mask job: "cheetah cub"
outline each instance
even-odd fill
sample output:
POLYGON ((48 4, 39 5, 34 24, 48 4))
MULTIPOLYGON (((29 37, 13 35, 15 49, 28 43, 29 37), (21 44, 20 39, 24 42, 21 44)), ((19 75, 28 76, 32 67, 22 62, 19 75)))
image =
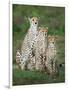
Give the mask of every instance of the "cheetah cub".
POLYGON ((38 33, 36 45, 36 56, 35 54, 36 60, 36 70, 38 70, 43 71, 44 69, 44 62, 46 58, 46 54, 47 44, 47 39, 48 27, 44 28, 45 27, 40 27, 38 33))
POLYGON ((56 58, 57 60, 57 55, 56 42, 57 37, 53 36, 48 36, 48 46, 46 54, 46 62, 45 63, 46 67, 48 70, 50 74, 51 75, 52 75, 56 74, 57 70, 57 63, 55 62, 57 62, 56 58))
POLYGON ((27 65, 28 61, 29 61, 30 55, 32 52, 33 49, 34 51, 34 43, 36 42, 36 38, 38 26, 38 18, 36 17, 31 17, 33 18, 29 18, 30 26, 30 27, 26 35, 22 44, 21 53, 22 51, 21 62, 21 69, 24 70, 26 65, 27 65))

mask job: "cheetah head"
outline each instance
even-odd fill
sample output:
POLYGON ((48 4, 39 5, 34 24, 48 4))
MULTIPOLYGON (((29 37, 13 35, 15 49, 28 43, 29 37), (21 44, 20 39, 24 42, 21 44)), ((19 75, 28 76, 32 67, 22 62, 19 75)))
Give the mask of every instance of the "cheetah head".
POLYGON ((48 31, 48 27, 39 27, 38 31, 39 33, 43 33, 43 36, 47 36, 48 31))
POLYGON ((56 40, 57 40, 57 36, 50 36, 49 34, 48 38, 48 42, 51 46, 55 46, 56 40))
POLYGON ((40 20, 36 17, 31 17, 33 18, 29 18, 30 24, 32 26, 38 26, 38 21, 40 20))

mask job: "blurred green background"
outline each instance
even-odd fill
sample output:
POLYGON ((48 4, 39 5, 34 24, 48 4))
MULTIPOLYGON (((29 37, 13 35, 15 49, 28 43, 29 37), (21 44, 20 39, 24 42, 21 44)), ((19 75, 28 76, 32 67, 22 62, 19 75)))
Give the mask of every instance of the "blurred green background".
MULTIPOLYGON (((28 29, 29 29, 30 23, 29 25, 28 17, 32 17, 35 16, 39 18, 40 19, 39 22, 39 26, 43 26, 46 27, 47 25, 48 29, 48 34, 53 35, 58 35, 58 39, 57 43, 58 47, 58 59, 59 63, 65 63, 65 8, 63 7, 59 7, 43 6, 39 6, 27 5, 23 5, 13 4, 13 16, 12 14, 13 18, 13 62, 15 65, 15 59, 16 51, 17 49, 21 49, 21 46, 24 38, 26 34, 28 29)), ((14 78, 15 83, 16 82, 15 78, 17 77, 15 73, 15 69, 14 71, 14 76, 13 74, 14 78)), ((64 75, 63 78, 64 80, 64 75)))

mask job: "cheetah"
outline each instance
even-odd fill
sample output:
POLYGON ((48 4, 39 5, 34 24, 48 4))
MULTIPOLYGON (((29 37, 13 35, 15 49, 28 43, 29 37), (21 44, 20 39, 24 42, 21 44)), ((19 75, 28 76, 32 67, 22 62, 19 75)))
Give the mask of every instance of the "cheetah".
POLYGON ((39 29, 36 43, 36 56, 35 54, 36 60, 36 70, 38 70, 43 71, 45 67, 44 62, 46 58, 46 53, 47 43, 47 39, 48 27, 44 28, 45 27, 39 27, 39 29))
POLYGON ((24 70, 26 65, 27 65, 28 61, 29 61, 30 55, 34 49, 34 44, 36 41, 36 39, 38 31, 38 18, 36 17, 31 17, 33 18, 29 18, 30 26, 30 27, 23 41, 21 51, 22 54, 21 59, 21 65, 20 65, 22 70, 24 70))
POLYGON ((46 58, 45 65, 47 69, 50 74, 51 75, 52 75, 56 74, 57 70, 57 55, 56 42, 57 37, 55 36, 50 36, 49 34, 48 39, 48 46, 46 54, 46 58))

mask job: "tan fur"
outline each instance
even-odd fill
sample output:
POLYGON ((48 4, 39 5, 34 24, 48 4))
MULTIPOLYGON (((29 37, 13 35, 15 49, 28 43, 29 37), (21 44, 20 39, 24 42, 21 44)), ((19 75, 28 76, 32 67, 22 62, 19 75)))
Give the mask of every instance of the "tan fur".
POLYGON ((36 41, 37 32, 38 32, 37 30, 38 26, 38 18, 36 17, 32 17, 31 19, 29 18, 30 23, 30 27, 23 41, 21 51, 22 55, 21 58, 22 62, 21 60, 21 66, 24 71, 25 67, 26 63, 27 64, 30 59, 31 61, 30 54, 32 54, 32 50, 34 50, 34 44, 36 41))
POLYGON ((38 70, 42 70, 40 71, 44 70, 44 61, 46 53, 47 43, 47 32, 48 32, 47 28, 41 27, 40 29, 39 27, 39 32, 37 37, 36 46, 36 57, 35 55, 36 59, 36 69, 38 70))
POLYGON ((56 67, 56 59, 57 55, 56 44, 56 38, 53 36, 48 36, 48 46, 46 54, 46 60, 45 64, 48 70, 51 75, 55 74, 57 72, 56 67))
POLYGON ((35 70, 35 56, 31 57, 30 58, 30 59, 27 65, 27 69, 29 70, 33 70, 31 71, 35 70))

